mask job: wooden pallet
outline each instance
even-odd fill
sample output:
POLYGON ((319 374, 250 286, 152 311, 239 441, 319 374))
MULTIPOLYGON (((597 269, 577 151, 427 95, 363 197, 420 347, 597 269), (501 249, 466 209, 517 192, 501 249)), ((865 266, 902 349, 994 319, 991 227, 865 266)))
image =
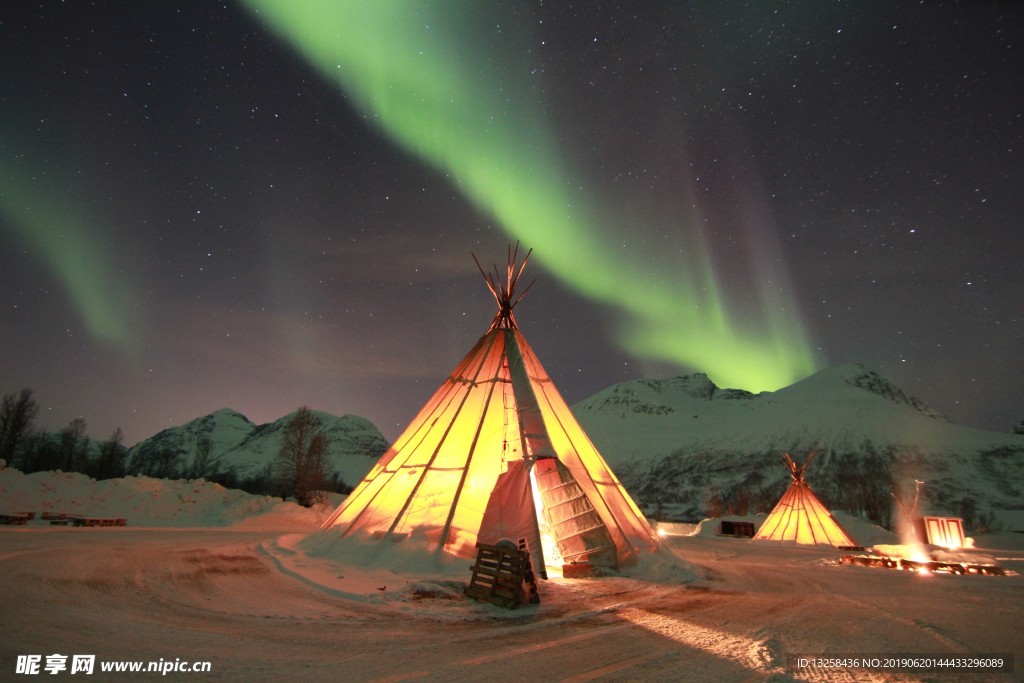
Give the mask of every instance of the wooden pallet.
POLYGON ((126 518, 104 518, 69 516, 73 526, 80 527, 103 527, 126 526, 126 518))
POLYGON ((43 512, 41 518, 50 522, 51 525, 73 526, 80 527, 101 527, 126 526, 126 518, 112 518, 90 517, 61 513, 43 512))
POLYGON ((0 514, 0 525, 22 525, 26 524, 30 517, 27 513, 12 513, 10 514, 0 514))
POLYGON ((840 557, 840 564, 858 565, 872 567, 878 567, 919 572, 940 572, 961 575, 971 574, 977 575, 1006 576, 1006 570, 999 565, 936 561, 917 561, 901 558, 893 558, 881 556, 863 556, 845 555, 840 557))
POLYGON ((490 545, 477 543, 478 555, 475 565, 471 568, 473 572, 471 582, 464 592, 471 598, 511 609, 526 602, 539 603, 539 597, 530 557, 528 550, 504 545, 490 545))

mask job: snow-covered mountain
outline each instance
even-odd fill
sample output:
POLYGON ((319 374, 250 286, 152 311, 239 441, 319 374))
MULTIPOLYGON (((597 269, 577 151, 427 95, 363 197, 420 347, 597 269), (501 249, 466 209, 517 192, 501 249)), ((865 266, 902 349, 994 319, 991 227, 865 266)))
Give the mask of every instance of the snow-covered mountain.
MULTIPOLYGON (((704 373, 659 380, 638 380, 611 386, 572 407, 584 429, 637 501, 650 513, 693 522, 710 515, 768 512, 790 481, 780 455, 788 451, 798 463, 815 453, 806 479, 829 507, 865 516, 887 525, 894 520, 893 490, 912 499, 916 481, 923 481, 920 512, 963 516, 969 527, 981 528, 993 522, 1005 529, 1024 529, 1024 435, 993 432, 955 425, 875 372, 858 364, 829 368, 778 391, 755 394, 735 389, 719 389, 704 373)), ((172 452, 184 463, 191 462, 205 438, 222 469, 233 468, 242 479, 256 474, 275 458, 290 415, 258 427, 237 411, 222 409, 134 445, 128 457, 172 452)), ((364 418, 317 413, 330 439, 330 465, 350 486, 358 483, 389 445, 376 427, 364 418)))
MULTIPOLYGON (((267 466, 277 454, 287 425, 294 413, 285 416, 269 424, 255 425, 248 418, 234 410, 224 408, 179 426, 166 429, 132 447, 128 455, 130 460, 142 454, 146 456, 168 452, 178 455, 184 463, 191 462, 200 450, 200 443, 205 439, 210 441, 210 457, 219 460, 220 470, 233 469, 243 478, 255 474, 267 466)), ((352 415, 337 416, 314 410, 329 440, 328 464, 349 485, 357 484, 389 446, 381 433, 373 424, 364 418, 352 415)))
POLYGON ((660 380, 640 380, 614 385, 573 406, 574 413, 600 451, 636 498, 647 509, 691 519, 722 512, 741 513, 771 509, 790 479, 779 458, 784 451, 802 463, 813 450, 815 455, 806 479, 827 505, 888 521, 893 513, 892 490, 912 498, 916 480, 923 482, 920 512, 962 515, 969 525, 983 525, 993 517, 1005 527, 1024 528, 1024 435, 998 433, 955 425, 878 374, 856 363, 826 369, 784 389, 755 395, 741 390, 720 389, 703 373, 660 380))

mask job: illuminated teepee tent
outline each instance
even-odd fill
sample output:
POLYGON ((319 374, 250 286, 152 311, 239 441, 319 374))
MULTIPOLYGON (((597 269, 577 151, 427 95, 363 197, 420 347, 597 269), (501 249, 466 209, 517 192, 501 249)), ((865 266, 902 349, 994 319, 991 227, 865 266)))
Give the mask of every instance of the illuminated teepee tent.
POLYGON ((343 536, 360 535, 397 540, 410 536, 425 541, 433 551, 465 557, 476 556, 476 543, 526 539, 541 575, 545 558, 548 565, 579 563, 616 567, 629 564, 641 554, 657 550, 658 541, 649 524, 577 422, 517 326, 512 311, 525 293, 515 292, 529 255, 517 266, 517 250, 510 251, 505 275, 482 273, 499 307, 491 326, 352 493, 322 526, 339 531, 343 536))
POLYGON ((856 546, 856 543, 850 536, 837 522, 829 511, 812 492, 804 479, 804 474, 814 454, 801 466, 797 466, 788 453, 784 457, 793 481, 780 500, 762 524, 754 538, 756 540, 794 541, 804 544, 830 544, 834 546, 856 546))

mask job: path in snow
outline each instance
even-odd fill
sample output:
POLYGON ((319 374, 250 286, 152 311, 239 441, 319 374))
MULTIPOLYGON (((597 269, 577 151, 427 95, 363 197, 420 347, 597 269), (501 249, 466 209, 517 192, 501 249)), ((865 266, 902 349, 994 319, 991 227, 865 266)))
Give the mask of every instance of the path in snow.
MULTIPOLYGON (((1013 652, 1024 666, 1022 577, 922 577, 903 572, 835 565, 836 552, 738 540, 696 537, 671 539, 674 550, 703 569, 705 578, 692 585, 613 578, 543 582, 541 605, 508 611, 464 599, 455 582, 427 577, 390 578, 386 590, 345 597, 318 588, 316 577, 301 581, 278 568, 282 559, 267 553, 277 534, 219 529, 80 529, 32 527, 0 530, 0 680, 12 679, 17 654, 95 654, 102 659, 212 661, 213 671, 201 680, 499 681, 503 680, 782 681, 876 681, 961 680, 965 675, 868 674, 862 671, 795 672, 786 668, 788 654, 855 653, 1013 652)), ((1016 675, 970 675, 970 681, 1019 680, 1016 675)), ((999 554, 1018 564, 1024 552, 1004 549, 999 554)), ((361 570, 339 565, 337 573, 357 575, 361 570)), ((110 674, 110 680, 129 680, 124 674, 110 674)), ((169 678, 193 678, 196 674, 171 674, 169 678)))

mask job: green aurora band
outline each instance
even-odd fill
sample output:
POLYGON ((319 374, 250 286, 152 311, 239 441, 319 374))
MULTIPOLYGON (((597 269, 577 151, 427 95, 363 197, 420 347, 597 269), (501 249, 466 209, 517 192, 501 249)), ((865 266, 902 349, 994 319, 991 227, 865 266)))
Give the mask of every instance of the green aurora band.
POLYGON ((58 279, 89 334, 95 339, 122 352, 135 351, 136 335, 130 319, 133 306, 132 287, 119 274, 97 231, 79 217, 88 213, 68 197, 69 188, 65 188, 57 198, 54 192, 40 188, 35 180, 40 174, 30 173, 19 164, 12 166, 0 162, 0 231, 4 229, 58 279))
MULTIPOLYGON (((757 391, 777 389, 812 373, 816 362, 803 333, 795 304, 781 299, 778 289, 759 282, 752 310, 741 315, 728 307, 697 228, 687 240, 682 263, 662 253, 637 255, 636 250, 621 249, 623 236, 597 218, 612 215, 611 207, 595 206, 572 179, 580 179, 558 156, 559 146, 536 103, 544 98, 528 81, 514 81, 510 73, 530 74, 528 65, 498 73, 487 66, 496 46, 473 46, 480 33, 465 28, 476 25, 479 9, 474 3, 454 6, 399 0, 306 0, 300 3, 275 0, 244 0, 257 17, 293 45, 326 78, 338 84, 358 109, 393 141, 443 173, 480 210, 492 216, 510 234, 536 250, 533 257, 573 289, 622 313, 618 340, 634 357, 700 369, 721 385, 757 391)), ((527 51, 513 43, 500 57, 505 65, 527 51)), ((515 40, 513 28, 487 38, 508 43, 515 40)))

